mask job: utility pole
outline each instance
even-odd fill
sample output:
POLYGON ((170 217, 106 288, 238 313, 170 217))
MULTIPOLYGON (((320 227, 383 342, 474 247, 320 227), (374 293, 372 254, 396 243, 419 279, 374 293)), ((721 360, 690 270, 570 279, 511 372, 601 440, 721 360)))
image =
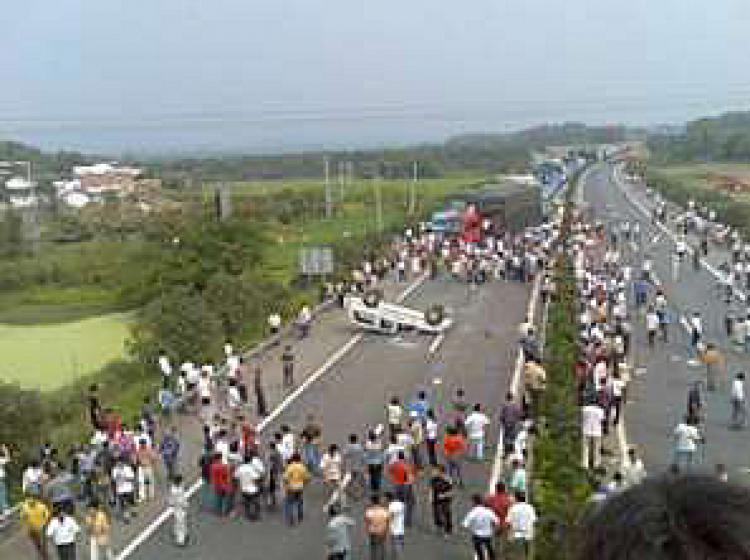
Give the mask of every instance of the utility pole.
POLYGON ((343 212, 343 207, 345 195, 345 162, 339 161, 337 166, 340 196, 341 211, 343 212))
POLYGON ((324 160, 325 174, 325 212, 326 218, 332 218, 332 201, 330 185, 329 176, 329 158, 325 156, 324 160))
POLYGON ((373 178, 373 182, 375 198, 376 212, 376 228, 378 233, 382 233, 383 229, 383 221, 381 187, 379 178, 379 174, 380 173, 376 172, 373 178))
POLYGON ((413 174, 410 191, 409 203, 409 207, 408 212, 410 216, 414 214, 416 209, 416 186, 418 179, 418 162, 414 160, 413 165, 413 174))

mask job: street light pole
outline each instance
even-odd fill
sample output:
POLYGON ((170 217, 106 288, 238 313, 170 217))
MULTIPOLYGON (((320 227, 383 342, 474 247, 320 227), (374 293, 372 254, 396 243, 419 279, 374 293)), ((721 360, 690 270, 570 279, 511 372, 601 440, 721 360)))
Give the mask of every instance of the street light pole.
POLYGON ((332 214, 332 202, 330 186, 329 175, 329 158, 325 156, 324 160, 325 174, 325 210, 326 218, 331 218, 332 214))
POLYGON ((378 233, 382 233, 383 229, 382 197, 381 191, 381 187, 379 179, 379 175, 380 174, 376 173, 373 180, 374 182, 374 189, 376 209, 376 225, 378 233))
POLYGON ((337 165, 338 177, 340 193, 340 203, 342 207, 341 209, 343 213, 343 207, 345 195, 345 162, 339 161, 337 165))
POLYGON ((410 190, 409 207, 409 214, 410 216, 414 214, 416 205, 416 186, 418 179, 418 162, 414 160, 413 165, 413 174, 411 186, 410 190))

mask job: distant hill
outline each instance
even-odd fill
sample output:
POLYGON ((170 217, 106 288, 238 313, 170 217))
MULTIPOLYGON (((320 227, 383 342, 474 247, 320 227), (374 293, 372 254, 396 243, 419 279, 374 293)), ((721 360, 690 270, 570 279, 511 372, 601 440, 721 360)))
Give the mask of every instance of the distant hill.
POLYGON ((654 160, 666 162, 703 161, 750 161, 750 111, 743 112, 728 112, 715 117, 707 117, 688 122, 684 129, 676 133, 658 133, 649 135, 649 147, 654 160))
POLYGON ((499 148, 514 146, 530 149, 539 149, 552 145, 615 143, 631 137, 634 131, 621 125, 609 126, 589 126, 582 123, 564 123, 543 125, 505 134, 470 134, 453 137, 446 142, 446 147, 459 146, 468 149, 476 148, 480 149, 499 148))
MULTIPOLYGON (((146 167, 153 175, 164 179, 166 184, 176 186, 192 181, 271 179, 313 177, 319 178, 323 175, 324 157, 331 161, 330 173, 335 177, 339 162, 352 162, 355 174, 361 177, 405 178, 412 177, 414 160, 419 162, 419 174, 423 177, 438 177, 445 174, 465 171, 491 173, 523 169, 531 151, 554 145, 609 143, 623 140, 633 132, 623 126, 592 127, 579 123, 545 125, 508 133, 466 134, 449 138, 443 143, 417 145, 402 148, 330 152, 316 151, 292 154, 154 158, 146 161, 130 161, 146 167)), ((15 142, 0 142, 0 160, 32 160, 36 176, 58 176, 65 173, 74 165, 89 162, 96 157, 74 152, 45 153, 36 148, 15 142)))
POLYGON ((466 171, 492 173, 523 169, 528 161, 529 153, 549 145, 590 144, 618 142, 640 132, 622 126, 592 127, 579 123, 565 123, 557 125, 545 125, 509 133, 488 133, 468 134, 452 137, 441 144, 427 144, 401 148, 377 150, 360 150, 344 152, 313 152, 260 156, 236 156, 201 158, 162 159, 152 162, 153 172, 168 181, 183 179, 189 175, 195 179, 250 179, 292 177, 322 177, 323 163, 325 156, 332 162, 331 173, 335 175, 338 161, 353 162, 357 175, 367 177, 378 175, 385 178, 406 178, 412 176, 412 162, 418 161, 420 177, 436 177, 448 173, 466 171))

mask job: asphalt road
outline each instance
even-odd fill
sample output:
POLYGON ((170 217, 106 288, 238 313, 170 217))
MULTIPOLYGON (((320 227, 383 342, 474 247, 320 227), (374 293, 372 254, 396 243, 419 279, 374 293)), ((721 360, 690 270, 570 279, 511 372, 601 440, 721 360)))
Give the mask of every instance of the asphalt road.
MULTIPOLYGON (((465 285, 449 280, 428 281, 409 301, 409 305, 420 309, 432 303, 442 303, 453 310, 456 322, 436 356, 430 359, 426 356, 431 337, 409 335, 399 338, 369 335, 275 420, 264 435, 271 434, 283 422, 300 429, 308 413, 313 413, 322 424, 324 443, 343 443, 350 432, 362 434, 366 425, 372 426, 384 421, 384 405, 393 394, 409 400, 421 388, 427 389, 437 411, 441 412, 458 386, 465 388, 469 400, 483 403, 490 412, 503 401, 517 354, 518 324, 523 320, 530 286, 513 283, 489 283, 470 296, 465 285)), ((190 548, 178 549, 171 544, 168 522, 130 556, 135 560, 172 559, 217 559, 259 558, 292 560, 324 557, 323 543, 325 516, 322 511, 325 498, 321 484, 315 481, 306 493, 306 519, 302 525, 292 529, 285 527, 278 512, 265 514, 260 522, 251 524, 240 518, 219 520, 211 514, 197 512, 198 504, 192 504, 191 527, 194 539, 190 548)), ((414 528, 406 534, 406 557, 413 559, 454 559, 470 556, 468 536, 459 531, 455 537, 445 540, 433 533, 426 495, 423 491, 418 499, 414 528)), ((466 476, 466 486, 454 505, 454 516, 457 523, 468 508, 468 496, 473 492, 485 492, 495 448, 489 446, 485 463, 469 466, 466 476)), ((358 523, 354 533, 355 558, 365 558, 365 536, 362 527, 362 504, 355 504, 350 513, 358 523)), ((497 440, 497 429, 493 424, 488 440, 491 445, 497 440)))
MULTIPOLYGON (((705 366, 694 365, 687 332, 677 321, 670 325, 670 342, 658 342, 654 351, 648 348, 643 316, 633 316, 634 339, 632 359, 635 368, 645 368, 645 374, 634 379, 629 388, 626 411, 627 443, 637 445, 649 472, 659 472, 672 462, 672 429, 685 412, 688 387, 693 381, 705 379, 705 366)), ((750 371, 750 361, 745 354, 739 353, 725 335, 723 324, 727 306, 717 295, 715 278, 705 269, 694 271, 691 263, 682 264, 678 275, 673 276, 672 261, 673 247, 666 235, 657 233, 648 220, 624 195, 620 185, 614 180, 612 166, 602 165, 592 170, 583 186, 583 196, 596 217, 609 225, 622 220, 640 220, 642 231, 650 231, 642 244, 625 252, 635 271, 639 271, 645 254, 653 261, 654 271, 662 283, 675 319, 687 316, 698 310, 703 318, 706 340, 717 343, 727 359, 727 369, 730 375, 739 370, 750 371)), ((727 464, 732 479, 749 481, 745 468, 750 462, 747 452, 748 431, 728 430, 730 412, 728 391, 726 383, 721 390, 706 395, 707 418, 705 430, 706 443, 700 454, 703 460, 702 468, 711 470, 717 462, 727 464)))

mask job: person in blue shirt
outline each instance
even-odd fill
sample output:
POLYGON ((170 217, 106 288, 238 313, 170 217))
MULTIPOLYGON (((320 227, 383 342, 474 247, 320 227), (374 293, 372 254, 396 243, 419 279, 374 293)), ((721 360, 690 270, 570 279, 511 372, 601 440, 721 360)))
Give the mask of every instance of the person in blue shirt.
POLYGON ((416 416, 420 421, 424 422, 427 412, 430 408, 430 404, 427 399, 425 391, 419 391, 416 399, 415 399, 410 403, 409 408, 410 416, 416 416))
POLYGON ((172 479, 175 475, 181 445, 177 434, 177 430, 174 426, 170 431, 165 434, 160 444, 159 449, 160 454, 164 463, 165 469, 169 478, 172 479))
POLYGON ((646 305, 648 297, 648 293, 649 285, 647 281, 643 277, 635 280, 633 285, 636 305, 639 307, 646 305))

